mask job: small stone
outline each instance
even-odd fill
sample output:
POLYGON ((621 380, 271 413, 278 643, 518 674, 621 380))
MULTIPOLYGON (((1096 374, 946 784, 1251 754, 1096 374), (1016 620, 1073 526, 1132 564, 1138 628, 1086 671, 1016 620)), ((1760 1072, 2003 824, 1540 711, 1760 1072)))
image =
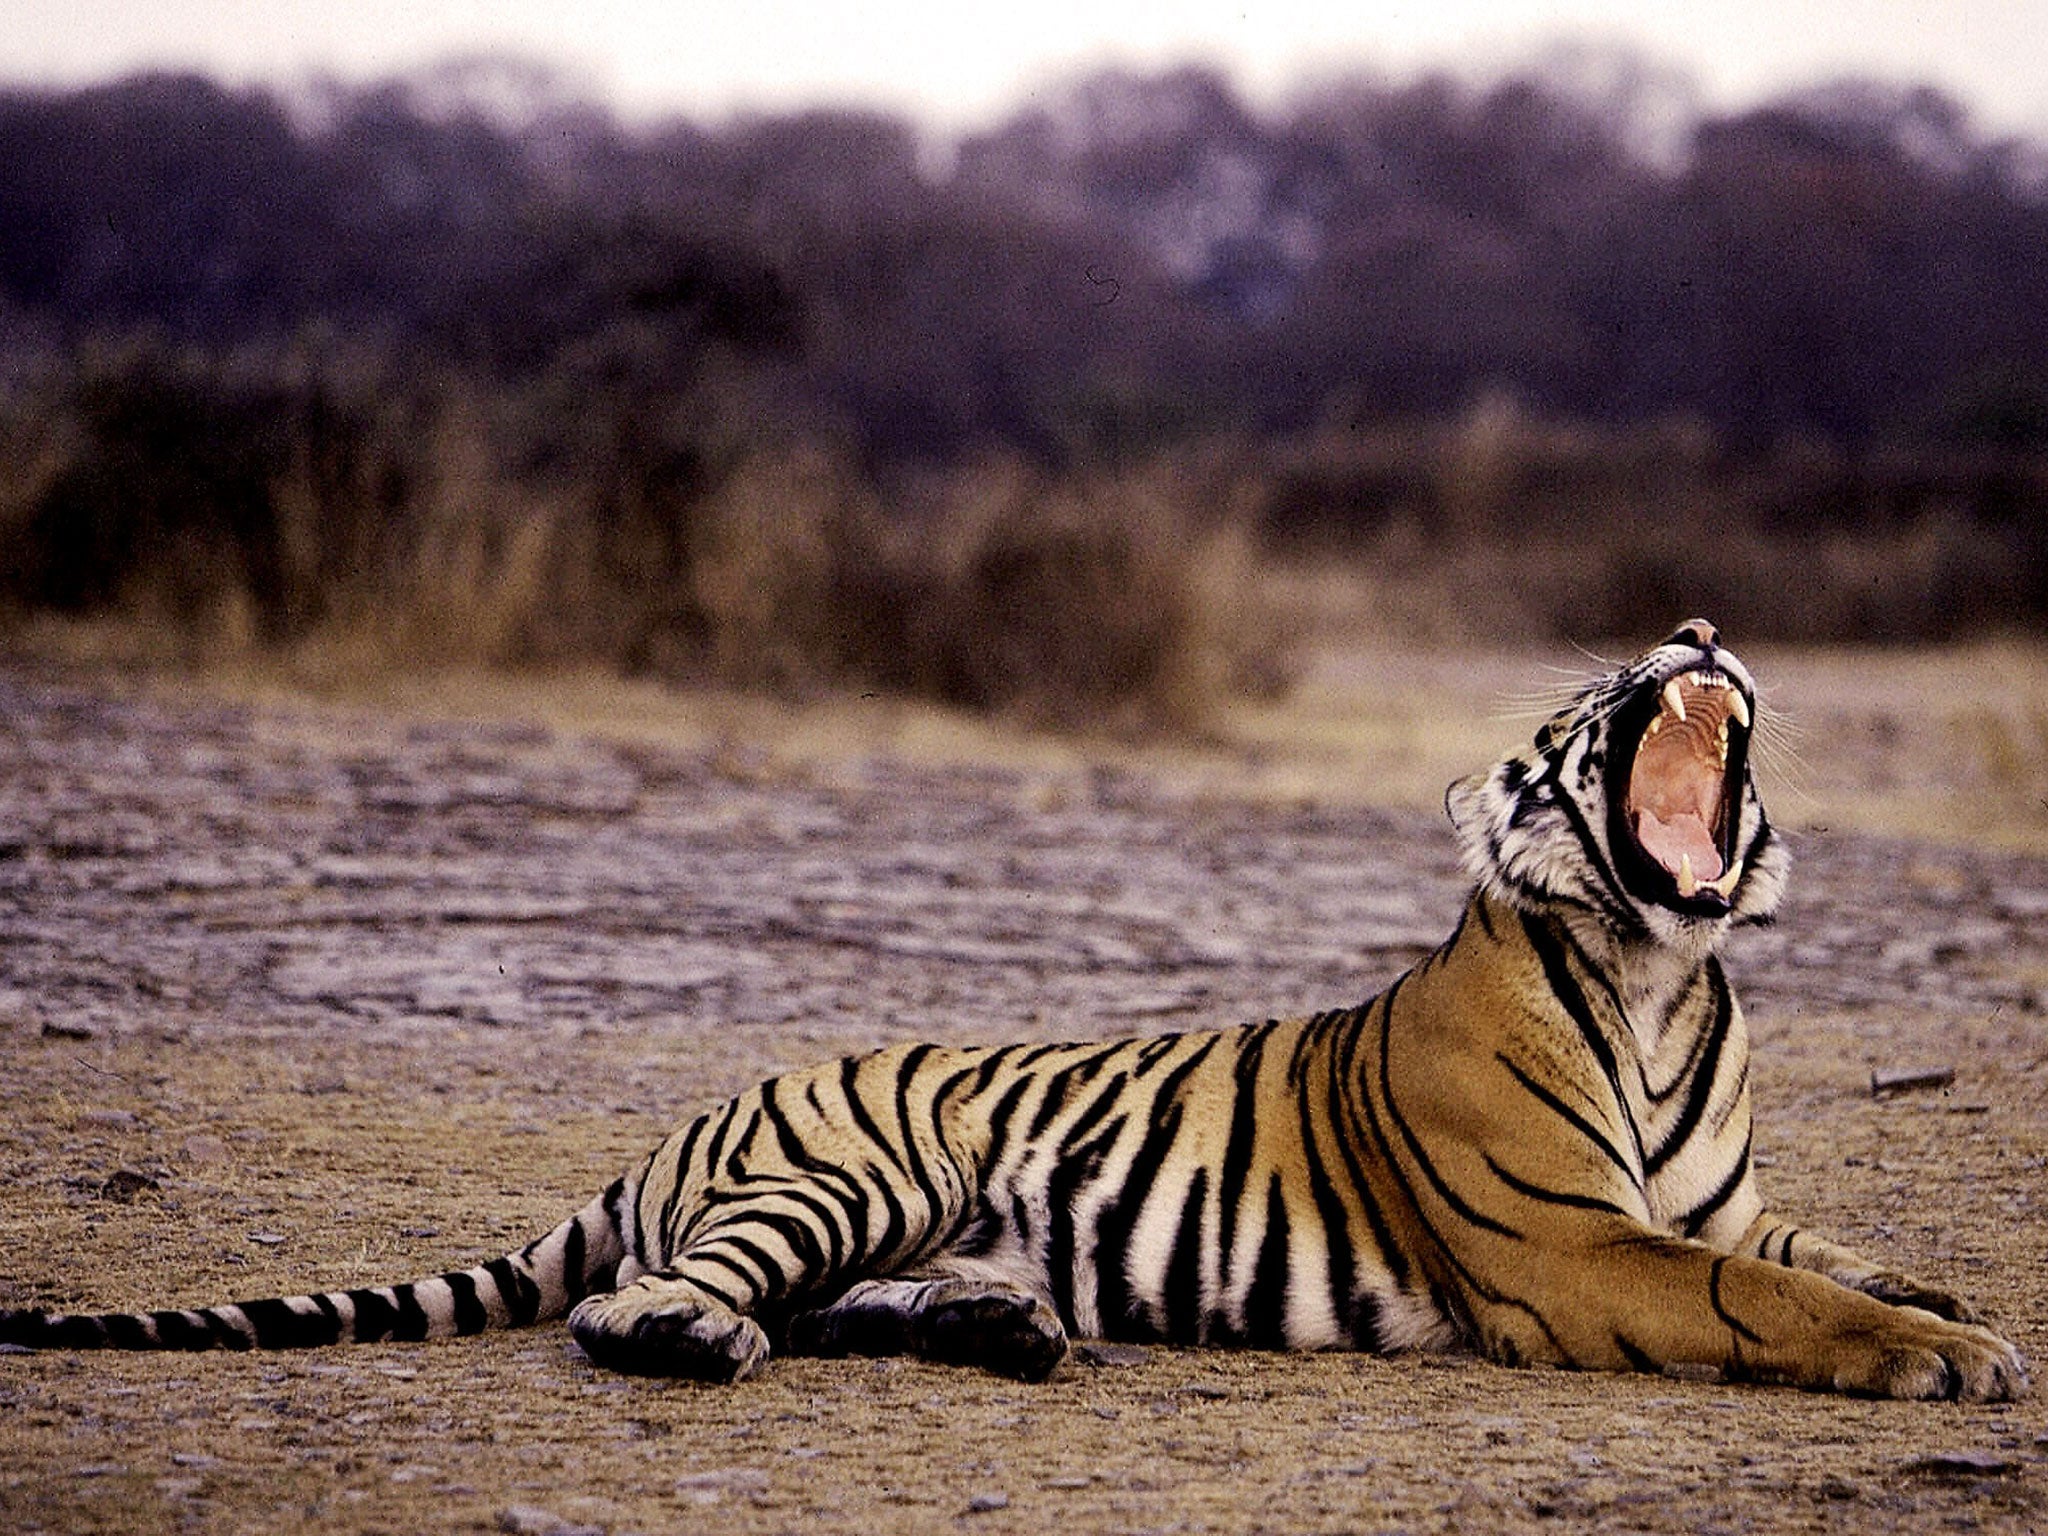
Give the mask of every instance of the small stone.
POLYGON ((999 1511, 1009 1507, 1010 1501, 1007 1493, 998 1491, 974 1495, 968 1502, 967 1513, 973 1514, 999 1511))
POLYGON ((1720 1368, 1709 1363, 1677 1361, 1665 1363, 1660 1374, 1669 1379, 1700 1382, 1720 1382, 1725 1374, 1720 1368))
POLYGON ((1075 1346, 1072 1353, 1078 1361, 1096 1367, 1117 1368, 1144 1364, 1150 1357, 1149 1351, 1140 1346, 1097 1342, 1086 1342, 1075 1346))
POLYGON ((709 1505, 731 1499, 761 1499, 768 1494, 768 1475, 753 1466, 720 1466, 704 1473, 687 1473, 676 1479, 676 1494, 696 1505, 709 1505))
POLYGON ((95 1030, 90 1026, 81 1024, 46 1021, 41 1025, 41 1034, 43 1038, 77 1041, 89 1040, 95 1037, 95 1030))
POLYGON ((530 1505, 511 1505, 501 1510, 498 1515, 499 1530, 510 1536, 603 1536, 602 1527, 571 1522, 549 1510, 530 1505))
POLYGON ((753 1493, 766 1493, 771 1483, 765 1471, 747 1466, 707 1470, 683 1475, 675 1481, 676 1490, 685 1492, 713 1490, 753 1493))
POLYGON ((253 1243, 266 1246, 278 1246, 283 1244, 288 1240, 284 1235, 266 1231, 247 1233, 247 1240, 253 1243))
POLYGON ((131 1129, 139 1125, 138 1117, 131 1111, 112 1109, 93 1109, 80 1112, 74 1119, 77 1126, 107 1129, 131 1129))
POLYGON ((187 1163, 200 1166, 218 1163, 226 1159, 228 1155, 227 1145, 220 1137, 200 1132, 186 1138, 181 1149, 181 1155, 187 1163))
POLYGON ((123 1204, 133 1203, 137 1195, 145 1191, 157 1191, 160 1187, 158 1180, 150 1174, 134 1168, 122 1167, 107 1176, 97 1188, 98 1199, 123 1204))
POLYGON ((1956 1076, 1953 1065, 1895 1069, 1872 1069, 1870 1073, 1870 1094, 1877 1098, 1908 1092, 1950 1087, 1956 1076))

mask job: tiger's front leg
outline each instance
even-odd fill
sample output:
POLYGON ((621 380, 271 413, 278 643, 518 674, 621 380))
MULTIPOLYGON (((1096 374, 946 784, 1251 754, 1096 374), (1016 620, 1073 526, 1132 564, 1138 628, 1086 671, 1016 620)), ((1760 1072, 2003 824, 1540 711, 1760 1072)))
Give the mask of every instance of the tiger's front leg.
POLYGON ((1495 1357, 1615 1369, 1648 1369, 1687 1364, 1715 1367, 1729 1377, 1880 1397, 2001 1402, 2028 1390, 2025 1362, 2012 1344, 1978 1325, 1951 1321, 1912 1306, 1894 1306, 1816 1273, 1660 1234, 1628 1220, 1587 1223, 1578 1240, 1525 1259, 1543 1271, 1520 1306, 1475 1297, 1474 1322, 1495 1357))

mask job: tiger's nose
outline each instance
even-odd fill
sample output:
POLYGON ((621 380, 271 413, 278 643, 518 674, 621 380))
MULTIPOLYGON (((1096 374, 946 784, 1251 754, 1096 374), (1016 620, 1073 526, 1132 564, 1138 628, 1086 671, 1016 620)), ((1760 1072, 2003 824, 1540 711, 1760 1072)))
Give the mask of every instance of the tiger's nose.
POLYGON ((1718 645, 1718 632, 1712 623, 1702 618, 1695 618, 1684 621, 1666 643, 1671 644, 1689 644, 1703 650, 1712 650, 1718 645))

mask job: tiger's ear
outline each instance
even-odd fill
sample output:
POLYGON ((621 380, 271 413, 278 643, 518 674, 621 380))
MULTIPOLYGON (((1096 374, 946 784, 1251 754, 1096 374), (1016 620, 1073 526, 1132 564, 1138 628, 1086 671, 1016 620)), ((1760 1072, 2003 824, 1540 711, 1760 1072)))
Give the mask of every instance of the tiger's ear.
POLYGON ((1482 878, 1493 861, 1495 842, 1492 826, 1509 796, 1505 785, 1497 782, 1503 777, 1507 767, 1503 764, 1452 783, 1446 791, 1445 806, 1460 852, 1467 867, 1482 878))

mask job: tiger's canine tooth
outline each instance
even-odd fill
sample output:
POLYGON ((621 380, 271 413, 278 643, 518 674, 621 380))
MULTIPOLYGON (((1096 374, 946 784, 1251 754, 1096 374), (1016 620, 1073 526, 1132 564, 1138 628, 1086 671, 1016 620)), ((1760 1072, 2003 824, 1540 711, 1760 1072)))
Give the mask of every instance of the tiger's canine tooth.
POLYGON ((1730 714, 1745 730, 1751 726, 1751 717, 1749 708, 1741 689, 1731 687, 1729 691, 1730 695, 1730 714))
POLYGON ((1664 708, 1681 724, 1686 721, 1686 711, 1681 693, 1681 679, 1675 676, 1664 685, 1661 696, 1664 708))
POLYGON ((1721 878, 1704 883, 1702 888, 1716 892, 1725 900, 1732 899, 1733 891, 1742 874, 1744 866, 1742 861, 1738 858, 1721 878))
POLYGON ((1691 898, 1698 892, 1700 885, 1693 869, 1689 853, 1682 853, 1676 879, 1678 892, 1681 898, 1691 898))

